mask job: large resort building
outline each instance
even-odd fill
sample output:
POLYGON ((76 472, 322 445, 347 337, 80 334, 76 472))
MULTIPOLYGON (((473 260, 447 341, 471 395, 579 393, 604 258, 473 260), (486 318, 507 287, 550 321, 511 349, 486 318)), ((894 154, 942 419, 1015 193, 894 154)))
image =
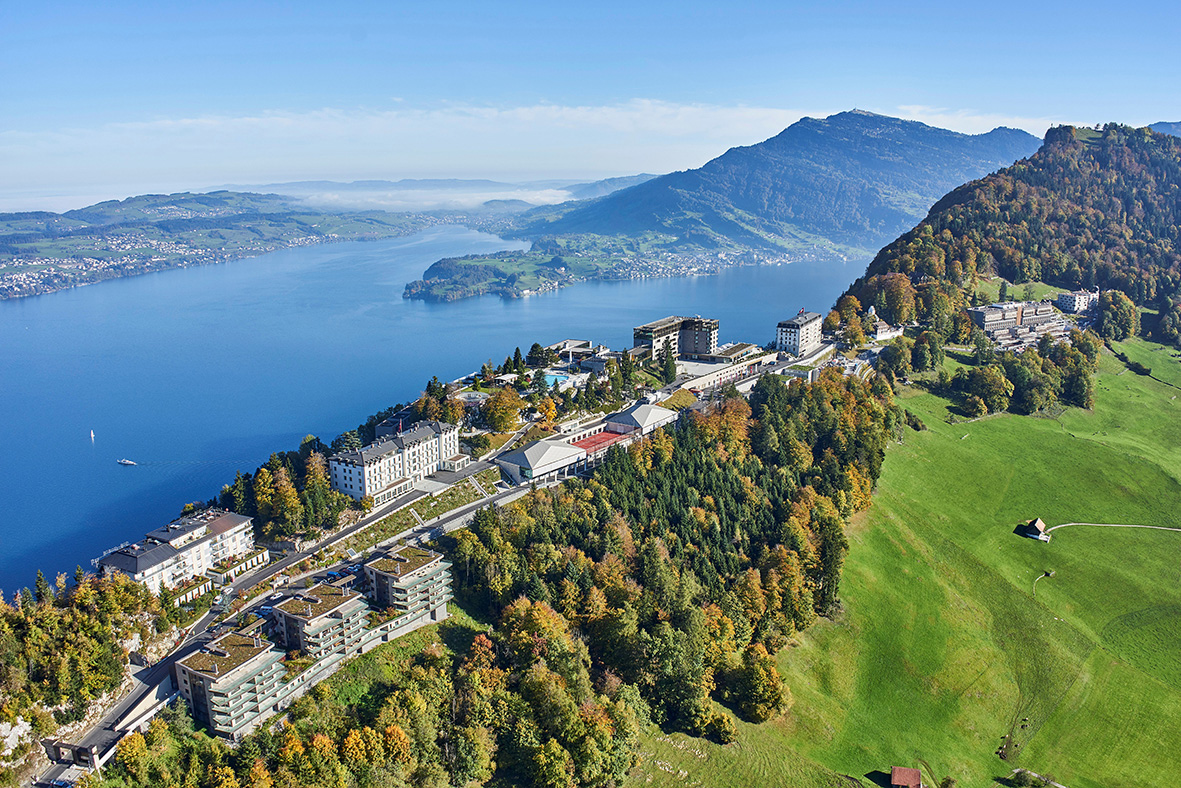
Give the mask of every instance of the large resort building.
POLYGON ((347 659, 419 628, 447 618, 446 603, 451 599, 450 566, 439 553, 414 547, 401 547, 364 564, 365 594, 344 588, 339 584, 318 584, 273 607, 269 619, 258 620, 238 631, 223 635, 175 664, 179 691, 189 704, 195 718, 209 726, 212 734, 237 741, 272 715, 282 711, 310 687, 335 672, 347 659))
POLYGON ((676 358, 696 358, 717 353, 719 320, 698 317, 670 316, 633 328, 633 346, 650 348, 652 357, 657 359, 664 351, 676 358))
POLYGON ((1056 315, 1052 304, 1047 301, 1006 302, 967 309, 973 324, 982 329, 987 337, 1002 350, 1022 350, 1036 344, 1045 333, 1057 339, 1065 338, 1068 332, 1066 324, 1056 315))
POLYGON ((208 509, 176 520, 145 535, 145 540, 115 549, 96 561, 102 573, 121 572, 158 594, 163 588, 183 590, 174 597, 179 605, 211 590, 213 581, 207 576, 214 572, 224 579, 265 564, 269 557, 266 550, 255 550, 252 527, 252 518, 218 509, 208 509))
POLYGON ((679 416, 676 411, 646 402, 640 401, 621 411, 579 426, 571 431, 545 439, 535 441, 519 449, 500 456, 496 461, 505 477, 514 485, 547 481, 570 476, 592 468, 601 463, 612 446, 626 446, 661 427, 675 422, 679 416))
POLYGON ((375 505, 381 505, 410 491, 415 483, 438 470, 457 470, 466 464, 468 458, 459 451, 459 427, 445 422, 429 421, 415 424, 408 430, 376 441, 361 449, 339 453, 328 460, 332 488, 358 500, 367 496, 372 497, 375 505))
POLYGON ((781 322, 777 325, 776 349, 794 356, 804 356, 819 348, 822 340, 822 318, 818 313, 801 310, 795 317, 781 322))

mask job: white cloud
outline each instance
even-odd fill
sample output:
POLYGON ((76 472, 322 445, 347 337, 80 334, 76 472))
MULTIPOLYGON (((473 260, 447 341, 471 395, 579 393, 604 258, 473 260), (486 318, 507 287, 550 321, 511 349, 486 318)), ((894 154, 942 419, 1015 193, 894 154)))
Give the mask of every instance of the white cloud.
POLYGON ((919 105, 904 105, 896 108, 892 114, 905 119, 915 120, 934 126, 970 134, 985 133, 1000 126, 1022 129, 1041 138, 1050 126, 1062 124, 1061 120, 1041 117, 1035 118, 1012 116, 994 113, 983 113, 969 109, 952 109, 919 105))
MULTIPOLYGON (((683 104, 656 100, 636 99, 611 105, 540 104, 511 107, 446 104, 422 108, 392 99, 390 108, 327 108, 306 112, 271 111, 245 115, 212 115, 119 122, 91 127, 0 130, 0 170, 6 174, 0 190, 0 210, 78 207, 96 200, 147 192, 199 189, 226 183, 262 183, 301 180, 351 180, 450 177, 513 181, 564 178, 594 178, 643 172, 660 173, 699 166, 732 146, 753 144, 774 135, 804 115, 825 116, 831 112, 741 105, 683 104)), ((883 112, 969 133, 982 133, 1000 125, 1019 127, 1040 136, 1055 120, 919 105, 903 105, 883 112)), ((390 209, 410 206, 415 197, 389 196, 390 209)), ((558 194, 519 196, 534 203, 561 199, 558 194)), ((344 204, 349 196, 324 197, 344 204)))
POLYGON ((547 104, 513 107, 449 105, 372 110, 328 108, 299 113, 273 111, 241 116, 215 115, 114 123, 100 126, 44 130, 9 130, 0 132, 0 170, 4 171, 9 205, 17 193, 91 194, 112 189, 112 194, 199 188, 219 183, 258 183, 310 179, 397 179, 407 177, 454 177, 517 180, 548 178, 589 178, 645 172, 659 173, 698 166, 732 146, 752 144, 774 135, 806 114, 802 111, 779 108, 676 103, 638 99, 618 104, 573 106, 547 104))

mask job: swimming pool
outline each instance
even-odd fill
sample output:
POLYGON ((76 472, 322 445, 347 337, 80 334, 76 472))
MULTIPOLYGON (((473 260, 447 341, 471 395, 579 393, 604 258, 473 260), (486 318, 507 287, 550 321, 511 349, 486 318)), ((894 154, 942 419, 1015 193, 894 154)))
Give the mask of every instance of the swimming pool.
POLYGON ((551 373, 546 373, 545 378, 546 384, 549 388, 553 386, 555 382, 560 385, 569 379, 568 375, 555 374, 551 373))

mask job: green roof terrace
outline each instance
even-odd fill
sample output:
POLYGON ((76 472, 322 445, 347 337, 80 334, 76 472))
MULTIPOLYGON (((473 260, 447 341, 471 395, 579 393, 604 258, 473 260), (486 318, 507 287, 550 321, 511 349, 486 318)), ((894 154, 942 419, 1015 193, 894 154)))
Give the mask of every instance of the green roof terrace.
POLYGON ((199 651, 181 660, 181 664, 191 670, 216 679, 224 676, 259 655, 273 648, 271 641, 247 631, 229 633, 213 641, 199 651))
POLYGON ((390 553, 385 557, 370 562, 366 565, 385 574, 400 576, 408 575, 442 557, 440 553, 412 546, 404 546, 390 553))
POLYGON ((288 615, 308 621, 312 620, 335 610, 351 600, 360 597, 359 593, 325 584, 319 584, 302 592, 293 598, 285 601, 278 605, 277 609, 288 615))

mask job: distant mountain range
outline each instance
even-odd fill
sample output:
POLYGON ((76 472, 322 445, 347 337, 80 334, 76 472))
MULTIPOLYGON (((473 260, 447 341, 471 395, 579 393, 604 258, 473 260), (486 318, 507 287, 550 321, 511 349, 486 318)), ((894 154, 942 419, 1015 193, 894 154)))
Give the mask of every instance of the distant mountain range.
POLYGON ((982 135, 968 135, 854 109, 822 119, 804 118, 768 141, 732 149, 698 169, 663 175, 588 204, 538 210, 523 232, 532 236, 578 234, 639 236, 648 233, 674 236, 684 245, 711 248, 730 241, 757 248, 788 248, 826 243, 871 253, 923 218, 930 206, 948 190, 1034 153, 1040 140, 1024 131, 1001 127, 982 135))
POLYGON ((1158 122, 1149 126, 1155 131, 1171 135, 1181 137, 1181 122, 1158 122))
POLYGON ((637 185, 656 177, 650 173, 591 181, 565 180, 544 180, 513 183, 484 179, 432 179, 366 180, 347 182, 325 181, 302 181, 256 185, 237 185, 223 187, 230 191, 273 193, 298 200, 310 207, 344 210, 382 210, 405 211, 463 210, 480 212, 486 209, 494 213, 520 212, 536 206, 601 197, 622 189, 637 185))

